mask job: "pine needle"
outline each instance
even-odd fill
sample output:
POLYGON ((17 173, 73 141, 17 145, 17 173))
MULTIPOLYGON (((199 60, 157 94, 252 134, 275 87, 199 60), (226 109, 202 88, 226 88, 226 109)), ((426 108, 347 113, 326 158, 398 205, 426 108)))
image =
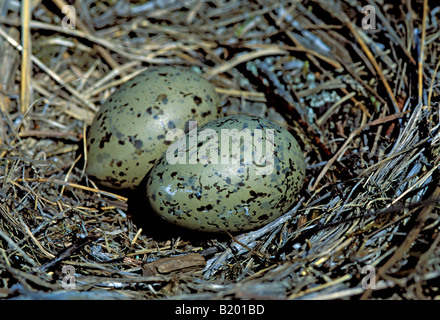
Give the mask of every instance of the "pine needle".
POLYGON ((32 70, 31 57, 31 43, 29 22, 30 20, 30 0, 23 0, 21 9, 22 33, 22 49, 21 80, 21 92, 20 109, 22 114, 24 114, 30 104, 31 96, 31 74, 32 70))

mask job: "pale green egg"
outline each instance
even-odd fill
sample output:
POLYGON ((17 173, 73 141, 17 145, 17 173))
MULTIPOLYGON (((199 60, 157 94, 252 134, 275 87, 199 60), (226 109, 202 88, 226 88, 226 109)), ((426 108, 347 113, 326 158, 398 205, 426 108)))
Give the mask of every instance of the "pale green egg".
POLYGON ((294 137, 284 128, 266 119, 253 116, 237 115, 217 119, 188 132, 183 138, 172 144, 151 170, 147 181, 146 192, 149 202, 155 213, 165 220, 181 227, 208 232, 243 232, 263 226, 284 214, 296 202, 304 179, 306 166, 302 151, 294 137))
POLYGON ((194 120, 201 124, 220 117, 219 98, 213 86, 206 80, 189 69, 182 67, 151 67, 125 83, 113 93, 97 113, 88 133, 87 140, 87 154, 88 158, 86 172, 93 180, 104 186, 119 189, 123 188, 134 189, 139 183, 170 144, 165 138, 168 131, 174 129, 188 129, 188 121, 194 120))

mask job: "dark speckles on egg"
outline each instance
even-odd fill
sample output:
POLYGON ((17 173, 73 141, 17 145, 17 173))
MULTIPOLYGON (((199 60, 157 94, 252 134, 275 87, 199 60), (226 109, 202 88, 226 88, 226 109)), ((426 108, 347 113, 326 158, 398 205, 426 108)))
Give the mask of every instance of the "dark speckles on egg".
POLYGON ((161 102, 161 103, 166 105, 168 103, 168 99, 167 94, 165 94, 163 93, 159 95, 156 99, 157 102, 161 102))
POLYGON ((164 138, 168 130, 177 129, 185 130, 189 120, 195 120, 199 126, 220 116, 219 99, 213 86, 207 81, 187 68, 166 66, 167 67, 151 67, 125 83, 105 102, 97 113, 88 133, 87 140, 88 161, 86 171, 96 182, 108 187, 134 189, 144 177, 156 161, 166 150, 171 143, 164 138), (103 154, 110 154, 118 161, 122 162, 121 168, 126 175, 121 179, 117 172, 113 173, 109 166, 102 162, 103 154), (207 95, 214 98, 208 100, 207 95))
MULTIPOLYGON (((232 116, 212 121, 198 128, 199 132, 205 129, 213 129, 218 133, 223 129, 274 129, 274 149, 280 156, 273 159, 272 165, 280 169, 269 173, 257 174, 258 167, 253 162, 249 163, 208 164, 204 163, 188 164, 168 164, 164 155, 151 170, 147 184, 147 197, 156 213, 166 220, 182 227, 207 232, 242 232, 257 228, 275 219, 287 211, 293 204, 302 185, 305 173, 305 163, 299 146, 293 137, 288 131, 265 119, 246 116, 232 116), (167 191, 161 196, 151 197, 158 189, 167 191), (160 210, 166 197, 168 209, 160 210), (175 212, 177 207, 180 214, 177 220, 175 212)), ((247 152, 253 148, 243 148, 241 152, 247 152)), ((199 144, 197 148, 202 148, 204 144, 199 144)))
POLYGON ((101 139, 99 143, 99 148, 102 149, 104 148, 105 144, 105 143, 109 142, 112 135, 112 133, 110 132, 106 132, 102 138, 101 139))
POLYGON ((211 115, 211 111, 206 111, 208 112, 204 112, 201 114, 202 118, 205 118, 210 116, 211 115))
POLYGON ((202 102, 203 101, 201 97, 197 96, 194 96, 193 98, 194 102, 198 107, 202 102))

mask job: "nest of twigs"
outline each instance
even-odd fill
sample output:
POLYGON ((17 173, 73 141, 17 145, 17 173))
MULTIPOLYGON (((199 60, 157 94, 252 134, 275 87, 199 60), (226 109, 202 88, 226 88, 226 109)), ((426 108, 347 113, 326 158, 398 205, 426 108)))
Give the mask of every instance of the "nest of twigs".
POLYGON ((435 1, 409 1, 386 5, 373 1, 191 1, 83 1, 66 11, 71 2, 57 1, 0 1, 0 122, 0 298, 103 299, 349 299, 439 298, 440 256, 438 165, 439 161, 439 67, 440 7, 435 1), (85 175, 84 139, 95 112, 115 89, 142 69, 152 65, 190 65, 217 86, 225 114, 241 113, 265 116, 286 126, 299 141, 307 160, 306 180, 299 202, 281 218, 260 229, 244 234, 226 235, 192 234, 142 221, 143 209, 129 204, 136 195, 101 189, 85 175))

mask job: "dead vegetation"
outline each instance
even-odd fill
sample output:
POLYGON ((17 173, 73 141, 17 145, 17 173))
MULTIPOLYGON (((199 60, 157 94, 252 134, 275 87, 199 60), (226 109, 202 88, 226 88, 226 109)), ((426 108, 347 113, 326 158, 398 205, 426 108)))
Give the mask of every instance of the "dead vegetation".
POLYGON ((410 1, 383 5, 381 1, 262 1, 189 0, 185 1, 81 1, 72 17, 62 8, 69 3, 62 0, 42 1, 0 1, 0 298, 103 299, 156 299, 160 298, 217 299, 439 299, 440 255, 438 166, 439 162, 439 67, 440 7, 435 1, 410 1), (85 174, 84 137, 97 109, 116 87, 147 66, 164 64, 192 66, 215 85, 222 98, 222 108, 226 114, 247 113, 265 116, 288 127, 304 149, 308 164, 306 181, 300 202, 280 219, 259 230, 240 235, 196 235, 156 225, 135 203, 142 195, 124 194, 98 188, 85 174), (375 29, 362 29, 365 5, 375 7, 375 29), (375 289, 365 289, 371 282, 372 271, 376 274, 375 289), (65 290, 74 274, 74 289, 65 290))

